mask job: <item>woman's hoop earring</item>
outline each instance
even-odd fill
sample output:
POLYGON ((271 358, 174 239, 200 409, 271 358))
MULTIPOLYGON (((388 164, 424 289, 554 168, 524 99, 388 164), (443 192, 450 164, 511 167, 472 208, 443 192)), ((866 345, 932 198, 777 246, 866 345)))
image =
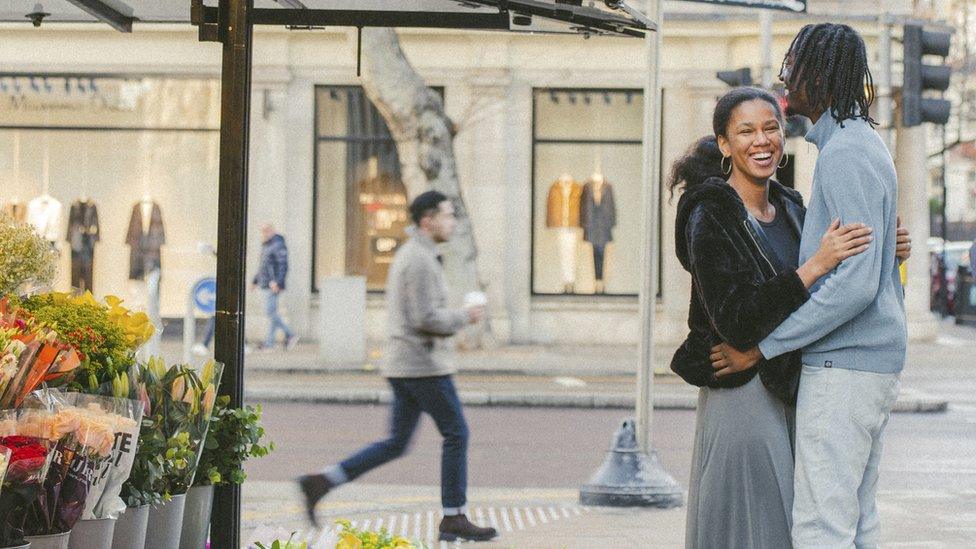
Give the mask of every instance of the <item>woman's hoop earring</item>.
POLYGON ((778 166, 779 169, 784 169, 789 163, 789 156, 785 154, 784 154, 778 166))
POLYGON ((727 176, 731 174, 732 168, 732 164, 731 157, 722 156, 723 157, 720 163, 723 174, 727 176), (725 168, 725 161, 729 159, 728 169, 725 168))

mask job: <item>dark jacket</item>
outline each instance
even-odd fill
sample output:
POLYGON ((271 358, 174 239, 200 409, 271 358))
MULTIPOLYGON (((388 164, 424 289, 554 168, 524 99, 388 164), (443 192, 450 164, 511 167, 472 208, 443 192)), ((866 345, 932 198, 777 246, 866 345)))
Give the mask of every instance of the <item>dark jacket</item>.
POLYGON ((70 245, 71 250, 74 254, 91 255, 95 244, 100 238, 100 231, 97 207, 94 202, 80 200, 73 203, 70 208, 66 238, 70 245))
POLYGON ((125 242, 130 246, 130 263, 129 278, 133 280, 141 280, 152 271, 161 269, 161 246, 165 244, 165 233, 161 216, 161 210, 158 204, 153 202, 150 216, 150 221, 147 232, 143 232, 142 207, 141 203, 137 203, 133 206, 125 242))
POLYGON ((584 240, 595 245, 605 245, 613 240, 612 230, 616 225, 616 211, 612 184, 604 182, 601 191, 601 200, 598 204, 595 197, 594 186, 593 182, 587 182, 584 186, 581 199, 580 223, 584 230, 584 240))
POLYGON ((288 269, 288 253, 284 238, 280 235, 276 234, 262 244, 259 270, 252 281, 261 288, 269 288, 271 282, 275 281, 281 290, 285 290, 285 282, 288 269))
MULTIPOLYGON (((756 231, 738 194, 722 179, 712 178, 685 191, 679 201, 676 225, 676 253, 684 268, 692 274, 692 292, 688 323, 691 332, 672 358, 671 369, 689 383, 699 386, 718 387, 738 387, 750 381, 757 373, 768 390, 786 403, 795 403, 801 365, 800 352, 789 353, 768 361, 763 361, 754 368, 717 379, 709 360, 710 348, 724 341, 736 348, 745 351, 754 347, 810 297, 795 270, 784 268, 763 236, 756 231)), ((786 215, 799 236, 805 212, 800 194, 775 182, 770 182, 770 199, 777 208, 777 215, 786 215)))

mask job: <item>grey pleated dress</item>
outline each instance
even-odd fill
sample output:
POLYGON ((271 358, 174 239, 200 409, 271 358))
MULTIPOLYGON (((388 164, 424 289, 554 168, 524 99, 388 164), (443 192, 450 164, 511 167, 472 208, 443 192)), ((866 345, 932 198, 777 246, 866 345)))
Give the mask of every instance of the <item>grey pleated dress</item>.
POLYGON ((794 466, 792 444, 795 409, 786 405, 766 390, 757 375, 744 386, 728 389, 700 388, 686 522, 686 549, 788 549, 792 546, 790 537, 794 466))

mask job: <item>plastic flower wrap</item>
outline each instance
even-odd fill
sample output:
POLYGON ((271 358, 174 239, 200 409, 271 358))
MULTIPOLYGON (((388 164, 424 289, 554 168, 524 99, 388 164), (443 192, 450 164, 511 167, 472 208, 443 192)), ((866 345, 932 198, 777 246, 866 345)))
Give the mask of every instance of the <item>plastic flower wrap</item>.
POLYGON ((30 393, 45 383, 52 385, 66 384, 72 379, 81 363, 80 357, 74 348, 59 339, 56 332, 38 324, 24 311, 13 308, 7 298, 1 298, 0 303, 0 409, 18 408, 30 393))
POLYGON ((6 547, 22 545, 27 511, 41 492, 51 462, 53 443, 49 437, 53 423, 53 415, 45 406, 45 402, 32 398, 25 404, 38 407, 0 411, 0 443, 10 451, 6 474, 0 492, 0 546, 6 547))
POLYGON ((44 488, 29 508, 24 530, 27 535, 42 535, 68 532, 81 517, 86 507, 90 487, 95 483, 96 473, 109 458, 115 443, 117 427, 121 418, 113 412, 114 404, 110 398, 74 393, 65 393, 55 390, 38 391, 39 399, 48 402, 53 413, 36 427, 39 432, 46 430, 50 439, 55 442, 51 467, 44 482, 44 488))
POLYGON ((184 494, 192 485, 210 424, 223 365, 210 360, 198 371, 186 365, 177 365, 167 368, 160 358, 152 358, 137 370, 135 386, 131 388, 143 406, 143 424, 139 439, 140 443, 130 477, 123 487, 123 497, 129 505, 139 505, 168 499, 173 495, 184 494))
POLYGON ((143 411, 142 403, 126 398, 102 398, 78 395, 76 403, 88 401, 87 407, 95 405, 113 416, 115 429, 110 458, 102 462, 100 467, 96 469, 82 518, 88 519, 117 518, 127 507, 120 497, 123 483, 128 479, 136 455, 143 411), (97 398, 97 404, 91 401, 97 398))
POLYGON ((2 484, 6 476, 7 469, 10 462, 11 453, 10 449, 4 446, 0 445, 0 493, 2 493, 2 484))

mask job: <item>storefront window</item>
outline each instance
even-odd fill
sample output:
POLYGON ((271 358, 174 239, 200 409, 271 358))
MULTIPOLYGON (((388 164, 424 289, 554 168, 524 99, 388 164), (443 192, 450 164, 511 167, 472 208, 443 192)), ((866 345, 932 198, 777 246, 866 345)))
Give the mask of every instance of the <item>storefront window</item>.
POLYGON ((640 217, 642 161, 643 101, 640 90, 538 89, 534 91, 534 148, 533 293, 548 295, 635 295, 639 288, 640 217))
POLYGON ((318 86, 316 91, 315 226, 313 291, 321 277, 340 276, 362 276, 366 278, 368 292, 384 291, 389 268, 396 250, 406 237, 405 229, 410 224, 406 190, 402 182, 395 142, 380 114, 359 87, 345 86, 318 86))
POLYGON ((56 290, 93 290, 96 295, 117 294, 135 308, 147 306, 148 292, 158 296, 162 317, 182 317, 186 307, 186 290, 198 277, 214 272, 214 258, 200 251, 199 242, 215 244, 219 140, 220 86, 217 80, 175 78, 25 75, 0 77, 0 207, 15 218, 32 223, 61 253, 56 290), (145 290, 151 278, 154 290, 145 290))

